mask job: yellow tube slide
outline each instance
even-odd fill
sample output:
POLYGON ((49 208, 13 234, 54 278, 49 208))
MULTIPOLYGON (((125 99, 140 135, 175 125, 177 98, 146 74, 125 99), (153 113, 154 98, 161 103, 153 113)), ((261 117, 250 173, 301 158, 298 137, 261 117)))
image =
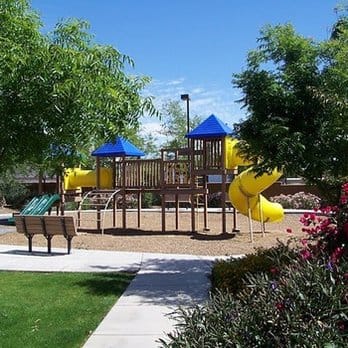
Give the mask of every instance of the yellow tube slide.
MULTIPOLYGON (((257 177, 252 167, 250 167, 237 176, 229 186, 229 198, 234 207, 244 215, 248 215, 248 210, 250 207, 252 219, 259 221, 270 222, 274 222, 281 221, 285 215, 282 207, 280 204, 271 202, 261 195, 259 194, 270 186, 281 177, 282 173, 274 169, 271 174, 267 174, 267 173, 257 177)), ((229 137, 226 141, 226 167, 232 169, 239 165, 249 165, 251 164, 238 155, 237 145, 238 141, 229 137)))
MULTIPOLYGON (((82 187, 96 187, 96 172, 93 170, 83 170, 79 168, 70 168, 66 169, 64 177, 64 190, 76 190, 82 187)), ((100 189, 107 189, 112 188, 112 168, 100 168, 100 189)))

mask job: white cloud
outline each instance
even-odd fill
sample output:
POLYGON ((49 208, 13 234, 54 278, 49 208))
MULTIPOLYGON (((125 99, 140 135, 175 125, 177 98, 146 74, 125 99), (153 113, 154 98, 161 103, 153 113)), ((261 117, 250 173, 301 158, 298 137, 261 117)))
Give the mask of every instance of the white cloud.
POLYGON ((146 120, 142 123, 141 132, 142 133, 151 133, 154 135, 160 131, 161 129, 160 123, 158 122, 147 122, 146 120))
MULTIPOLYGON (((244 111, 240 109, 240 105, 234 101, 240 99, 240 95, 239 91, 231 87, 224 89, 213 84, 201 86, 197 85, 192 86, 187 83, 184 77, 167 81, 154 80, 148 87, 144 94, 154 96, 154 104, 160 110, 163 104, 171 100, 176 100, 181 102, 180 95, 186 93, 190 94, 190 114, 199 116, 204 119, 214 114, 231 127, 245 117, 244 111)), ((142 119, 144 127, 144 132, 157 133, 160 128, 160 121, 152 117, 147 119, 146 117, 142 119)), ((182 108, 185 108, 184 103, 182 108)))
POLYGON ((151 135, 159 146, 164 143, 166 139, 164 135, 161 134, 161 128, 160 121, 154 121, 153 118, 142 118, 142 125, 140 130, 140 134, 141 136, 145 136, 149 134, 151 135))
POLYGON ((178 85, 182 84, 185 80, 185 78, 178 78, 180 79, 176 79, 168 82, 167 85, 169 86, 178 85))
POLYGON ((193 94, 200 94, 204 92, 205 92, 204 88, 200 87, 198 87, 191 90, 192 95, 193 94))

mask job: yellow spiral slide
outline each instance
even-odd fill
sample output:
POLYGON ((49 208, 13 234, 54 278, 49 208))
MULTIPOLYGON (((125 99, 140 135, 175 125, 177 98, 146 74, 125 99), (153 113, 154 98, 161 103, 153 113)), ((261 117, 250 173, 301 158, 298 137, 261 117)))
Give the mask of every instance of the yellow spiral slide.
MULTIPOLYGON (((251 218, 258 221, 269 222, 277 222, 282 220, 284 216, 284 211, 281 205, 277 203, 270 202, 263 196, 259 194, 270 186, 281 177, 282 173, 274 169, 271 174, 264 174, 255 178, 256 174, 251 166, 235 178, 229 186, 229 198, 234 207, 241 213, 248 216, 250 208, 251 214, 251 218)), ((232 169, 238 166, 247 166, 251 164, 238 155, 238 151, 237 146, 238 140, 231 138, 226 138, 226 166, 228 169, 232 169)))

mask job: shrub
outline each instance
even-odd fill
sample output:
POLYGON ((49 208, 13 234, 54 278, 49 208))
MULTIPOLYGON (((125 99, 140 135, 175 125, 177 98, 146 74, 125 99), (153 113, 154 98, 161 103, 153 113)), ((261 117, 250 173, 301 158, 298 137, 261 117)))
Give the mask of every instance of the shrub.
POLYGON ((4 197, 1 195, 0 196, 0 208, 4 207, 6 205, 6 201, 4 197))
MULTIPOLYGON (((137 207, 137 198, 135 194, 127 194, 126 197, 126 208, 129 209, 133 209, 137 207)), ((122 208, 123 204, 123 199, 120 197, 117 201, 117 208, 122 208)))
POLYGON ((280 204, 286 209, 315 209, 320 207, 321 199, 315 195, 310 193, 298 192, 298 193, 291 195, 287 195, 281 194, 277 196, 270 197, 270 201, 275 202, 280 204))
POLYGON ((155 194, 155 193, 150 192, 146 192, 142 194, 142 208, 150 208, 155 205, 161 205, 161 200, 160 196, 155 194))
POLYGON ((315 213, 305 214, 300 219, 304 226, 302 230, 306 233, 306 237, 302 239, 303 248, 301 251, 302 257, 306 259, 323 255, 329 258, 329 261, 335 263, 339 262, 341 258, 344 258, 348 256, 348 183, 342 185, 342 192, 338 206, 328 206, 315 213))
POLYGON ((67 211, 73 211, 78 209, 78 203, 73 201, 67 201, 69 202, 65 202, 64 210, 65 209, 67 211))
POLYGON ((211 278, 213 291, 220 290, 229 292, 236 294, 244 287, 246 274, 256 274, 261 272, 274 273, 285 264, 289 263, 294 253, 287 245, 279 244, 278 246, 268 249, 260 249, 254 254, 249 254, 242 258, 233 258, 226 260, 217 261, 213 266, 211 278), (274 260, 278 260, 276 265, 274 264, 274 260))
POLYGON ((215 192, 217 193, 212 193, 208 194, 207 198, 208 206, 209 207, 216 208, 221 207, 221 197, 222 193, 220 192, 215 192))
POLYGON ((1 177, 0 182, 0 197, 2 202, 15 208, 20 208, 25 202, 29 197, 30 192, 28 188, 23 184, 14 179, 12 175, 6 174, 1 177))
MULTIPOLYGON (((168 336, 171 340, 166 343, 162 340, 162 347, 207 347, 342 347, 346 341, 348 324, 346 290, 347 282, 346 273, 348 268, 338 267, 333 270, 327 267, 324 260, 303 261, 299 258, 294 258, 292 263, 281 268, 277 274, 269 274, 264 272, 247 275, 244 289, 237 294, 217 292, 211 296, 210 302, 203 306, 197 306, 189 310, 181 309, 176 312, 178 323, 176 330, 168 336)), ((278 265, 281 261, 275 259, 273 264, 278 265)))
POLYGON ((212 294, 209 302, 204 306, 197 306, 190 310, 181 309, 176 312, 178 323, 176 330, 168 335, 170 342, 161 341, 163 347, 208 347, 343 347, 347 345, 348 329, 348 295, 347 291, 348 279, 347 247, 348 241, 348 183, 342 186, 342 194, 339 204, 334 207, 327 207, 320 212, 325 216, 318 216, 314 213, 305 214, 301 220, 305 225, 304 230, 306 237, 302 239, 303 249, 290 249, 289 245, 281 245, 266 251, 260 251, 255 255, 244 258, 245 266, 242 260, 231 260, 215 264, 213 275, 215 290, 212 294))

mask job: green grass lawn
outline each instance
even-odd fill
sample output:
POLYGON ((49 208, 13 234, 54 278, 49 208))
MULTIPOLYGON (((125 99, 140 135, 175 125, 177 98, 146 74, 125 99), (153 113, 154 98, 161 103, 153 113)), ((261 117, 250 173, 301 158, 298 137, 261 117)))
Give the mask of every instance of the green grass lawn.
POLYGON ((135 275, 119 273, 44 273, 22 272, 6 272, 0 272, 0 347, 81 347, 125 289, 135 275))

